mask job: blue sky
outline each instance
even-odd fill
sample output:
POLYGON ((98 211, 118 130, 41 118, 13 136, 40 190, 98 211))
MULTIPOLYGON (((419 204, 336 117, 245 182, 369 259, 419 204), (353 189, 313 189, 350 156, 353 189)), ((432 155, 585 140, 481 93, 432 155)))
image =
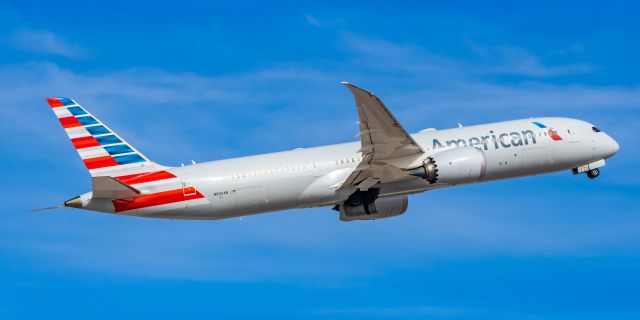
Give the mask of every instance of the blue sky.
POLYGON ((278 4, 245 2, 193 3, 186 1, 67 3, 26 1, 0 4, 0 97, 2 101, 0 170, 4 204, 0 212, 0 319, 59 318, 219 318, 242 319, 258 317, 368 319, 406 318, 463 319, 636 319, 640 317, 640 244, 639 177, 633 169, 640 159, 636 130, 640 125, 640 28, 637 4, 614 1, 600 2, 475 3, 407 2, 403 3, 283 2, 278 4), (597 124, 619 141, 621 150, 593 181, 567 172, 442 190, 411 197, 408 213, 398 218, 368 222, 341 223, 330 209, 295 210, 231 220, 198 222, 139 219, 65 209, 38 215, 27 210, 57 204, 90 188, 89 177, 43 98, 50 96, 72 96, 156 162, 173 165, 355 140, 357 118, 351 95, 338 82, 351 81, 378 94, 409 131, 547 115, 580 118, 597 124))

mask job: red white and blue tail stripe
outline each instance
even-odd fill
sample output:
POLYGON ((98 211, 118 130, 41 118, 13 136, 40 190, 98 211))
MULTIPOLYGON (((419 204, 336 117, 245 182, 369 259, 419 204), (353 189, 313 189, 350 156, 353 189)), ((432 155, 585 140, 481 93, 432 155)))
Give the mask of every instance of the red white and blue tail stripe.
POLYGON ((72 99, 66 98, 47 98, 48 102, 87 168, 92 176, 121 176, 155 171, 164 168, 151 161, 72 99))

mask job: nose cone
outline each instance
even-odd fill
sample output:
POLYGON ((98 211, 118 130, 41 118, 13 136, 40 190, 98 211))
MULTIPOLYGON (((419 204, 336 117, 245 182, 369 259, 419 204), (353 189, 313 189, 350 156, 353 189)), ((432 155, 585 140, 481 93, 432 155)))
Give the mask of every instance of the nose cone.
POLYGON ((620 147, 618 143, 613 139, 612 140, 612 146, 613 148, 612 155, 617 154, 617 151, 618 153, 620 147))
POLYGON ((609 156, 610 157, 614 155, 618 152, 620 147, 619 145, 613 138, 609 137, 608 138, 608 146, 610 151, 609 156))

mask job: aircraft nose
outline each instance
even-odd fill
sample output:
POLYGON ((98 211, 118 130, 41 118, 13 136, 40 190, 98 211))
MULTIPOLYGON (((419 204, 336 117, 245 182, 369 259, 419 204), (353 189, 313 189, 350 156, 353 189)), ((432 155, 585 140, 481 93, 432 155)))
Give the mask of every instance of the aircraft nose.
POLYGON ((608 137, 609 142, 608 140, 609 153, 610 151, 609 157, 614 155, 618 152, 620 147, 618 143, 614 139, 609 136, 608 137))
POLYGON ((611 137, 612 145, 612 155, 614 155, 618 152, 620 147, 618 143, 612 138, 611 137))

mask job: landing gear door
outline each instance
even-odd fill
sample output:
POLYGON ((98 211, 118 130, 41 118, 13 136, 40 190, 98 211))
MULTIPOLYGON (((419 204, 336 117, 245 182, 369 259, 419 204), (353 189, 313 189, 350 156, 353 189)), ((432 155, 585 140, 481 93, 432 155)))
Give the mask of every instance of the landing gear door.
POLYGON ((238 187, 235 191, 235 209, 246 210, 249 212, 255 212, 266 205, 268 203, 268 199, 265 197, 264 192, 262 185, 255 185, 251 186, 244 186, 238 187))

